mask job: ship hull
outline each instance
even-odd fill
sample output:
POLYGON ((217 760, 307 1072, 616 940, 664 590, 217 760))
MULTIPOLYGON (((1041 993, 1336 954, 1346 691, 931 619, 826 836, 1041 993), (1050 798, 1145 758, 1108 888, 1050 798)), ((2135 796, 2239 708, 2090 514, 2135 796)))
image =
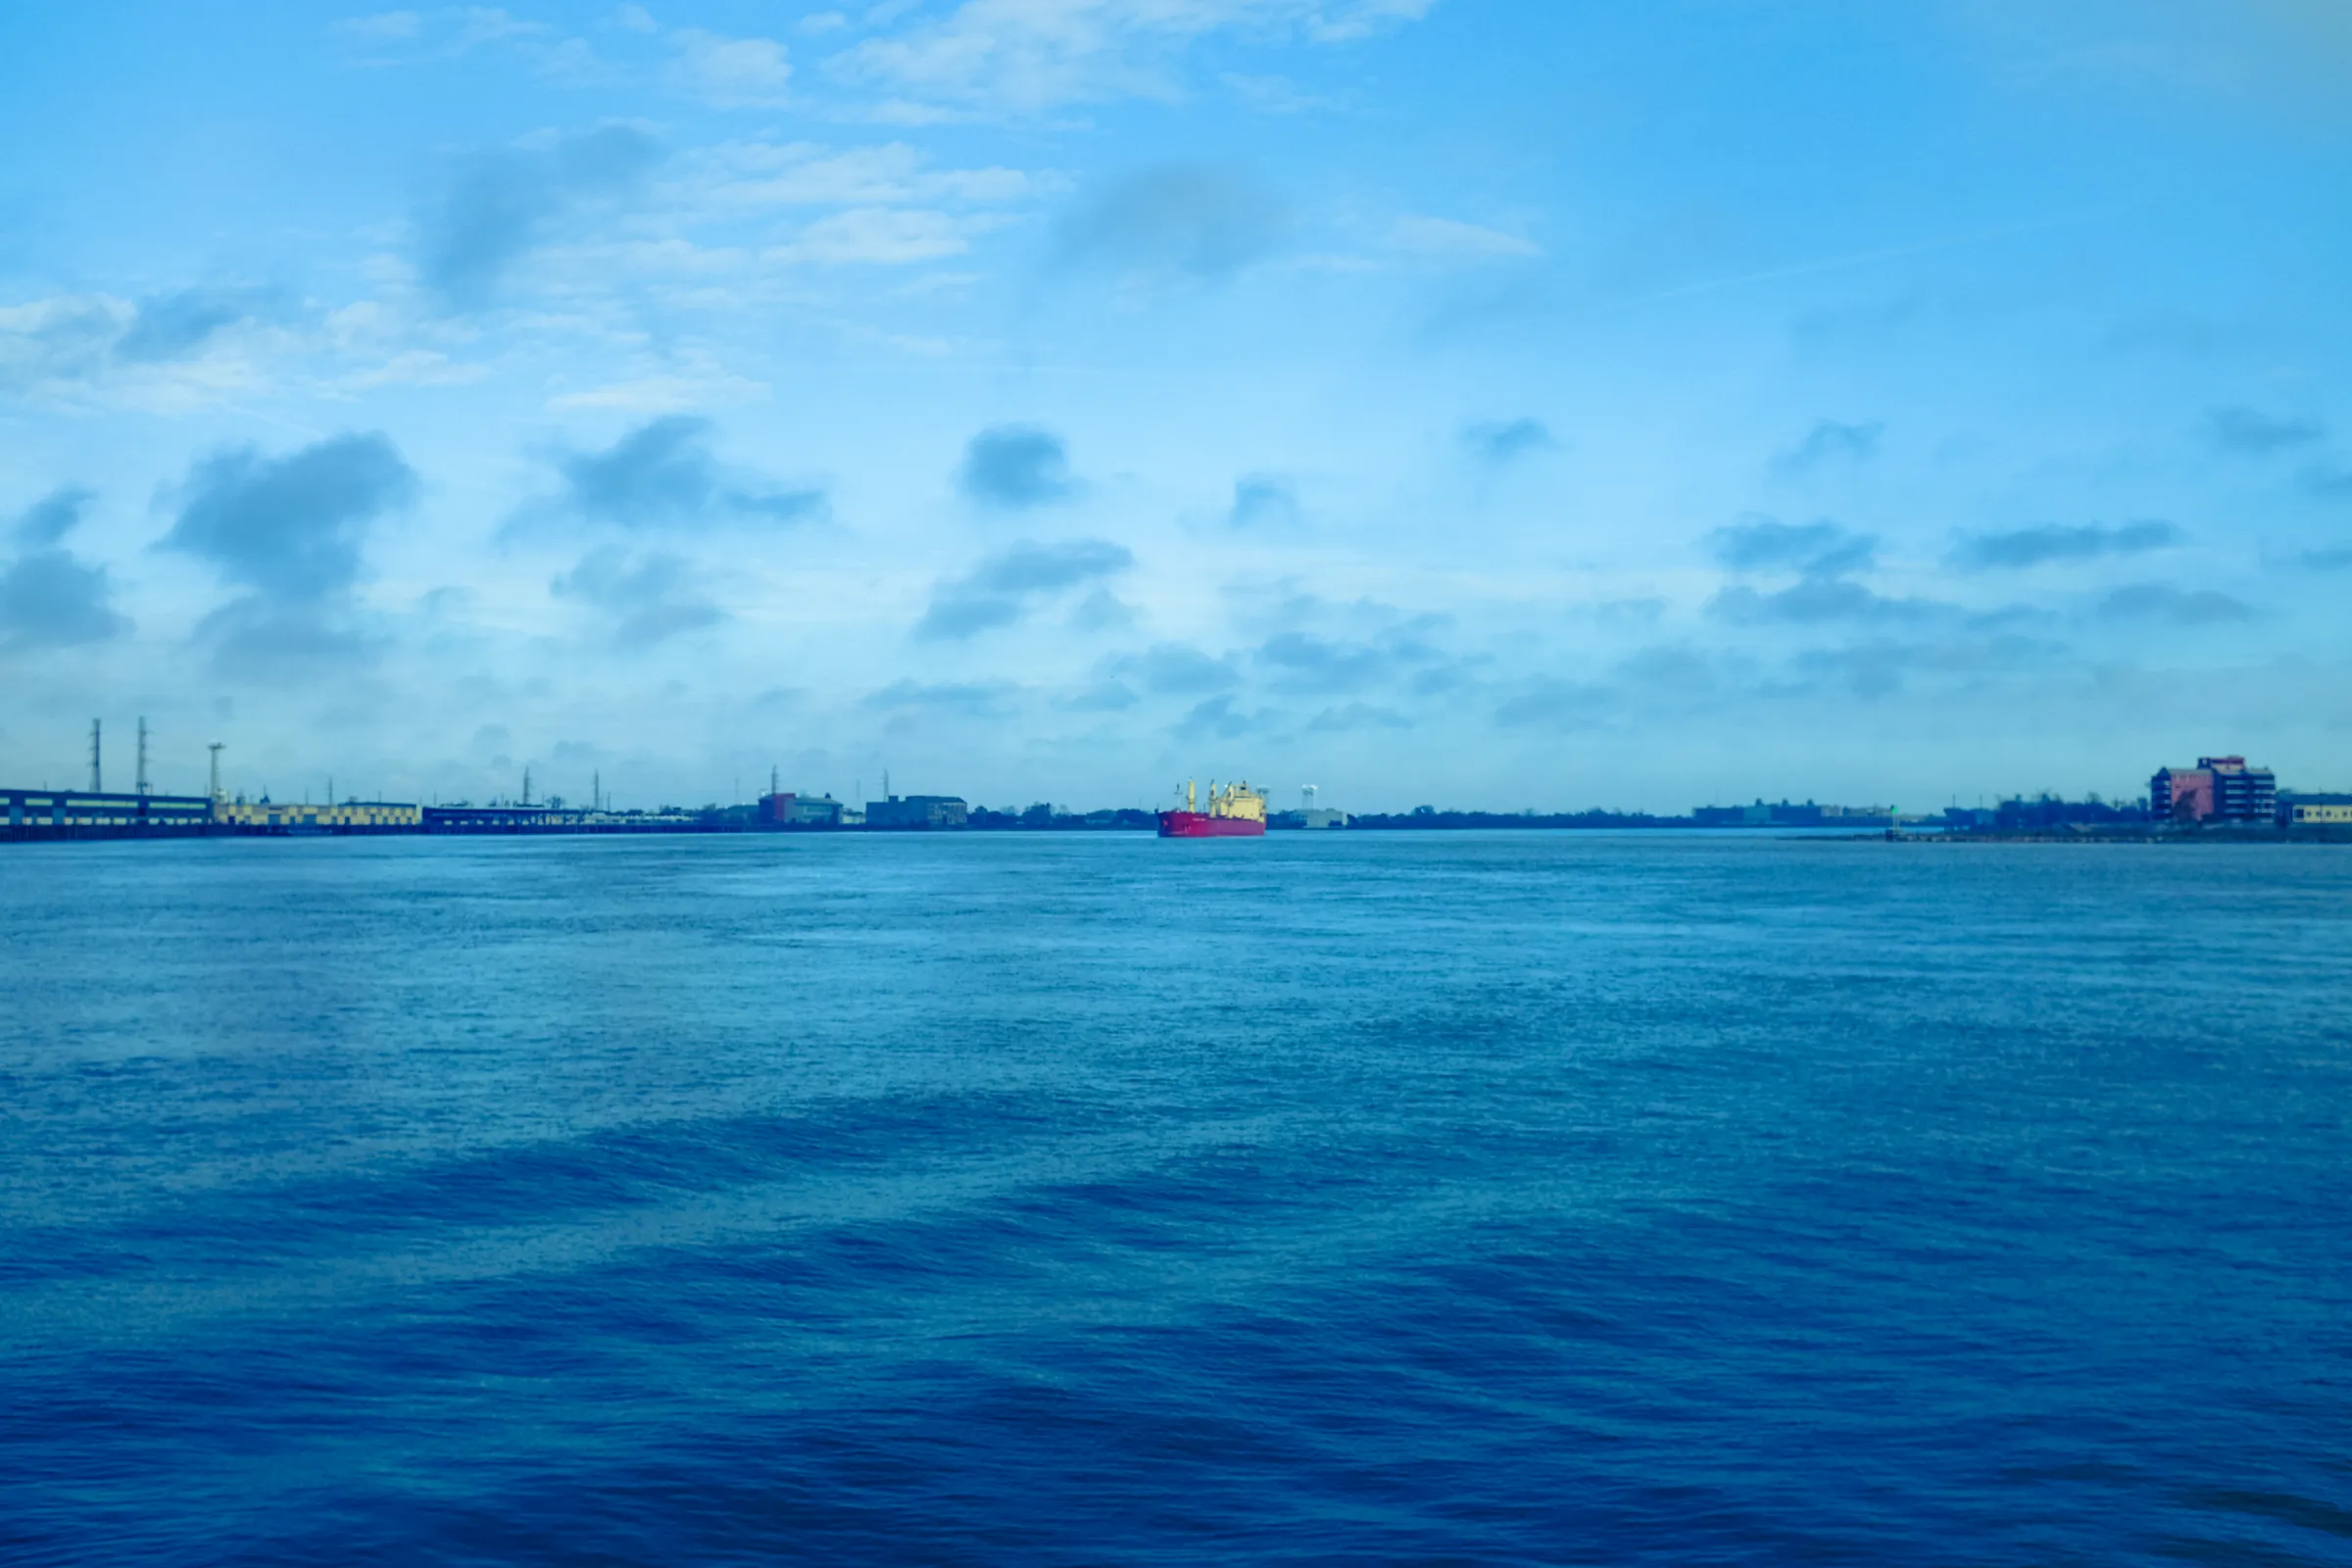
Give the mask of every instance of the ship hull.
POLYGON ((1165 810, 1158 813, 1158 837, 1168 838, 1256 837, 1265 834, 1265 823, 1261 820, 1239 817, 1216 817, 1203 812, 1181 810, 1165 810))

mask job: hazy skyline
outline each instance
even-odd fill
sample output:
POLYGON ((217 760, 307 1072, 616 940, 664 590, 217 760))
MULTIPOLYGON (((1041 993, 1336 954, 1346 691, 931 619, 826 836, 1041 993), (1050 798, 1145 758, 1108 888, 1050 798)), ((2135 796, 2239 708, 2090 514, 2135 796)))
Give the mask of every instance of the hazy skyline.
POLYGON ((989 804, 1141 805, 1185 776, 1250 777, 1286 805, 1310 781, 1337 807, 1682 808, 1760 794, 1929 806, 2008 790, 2137 791, 2155 765, 2239 749, 2302 788, 2352 788, 2352 12, 2325 3, 1507 5, 1466 0, 888 0, 873 6, 21 8, 0 24, 0 783, 78 780, 93 713, 124 785, 136 716, 154 726, 158 787, 200 791, 212 739, 231 788, 447 797, 611 786, 624 805, 717 800, 780 768, 786 788, 954 793, 989 804))

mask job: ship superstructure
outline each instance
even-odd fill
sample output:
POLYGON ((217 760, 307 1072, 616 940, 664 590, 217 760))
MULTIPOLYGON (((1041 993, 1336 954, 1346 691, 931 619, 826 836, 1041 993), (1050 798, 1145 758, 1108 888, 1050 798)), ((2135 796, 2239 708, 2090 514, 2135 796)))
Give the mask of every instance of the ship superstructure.
POLYGON ((1262 836, 1266 829, 1265 797, 1244 782, 1227 784, 1220 790, 1212 779, 1203 810, 1192 779, 1184 785, 1185 807, 1159 812, 1158 835, 1164 838, 1192 838, 1262 836))

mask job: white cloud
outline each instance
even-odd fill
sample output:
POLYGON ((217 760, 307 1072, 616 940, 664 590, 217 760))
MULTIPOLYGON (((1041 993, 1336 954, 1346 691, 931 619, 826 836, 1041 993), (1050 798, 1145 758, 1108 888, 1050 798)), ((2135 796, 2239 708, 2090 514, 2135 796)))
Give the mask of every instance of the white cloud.
POLYGON ((1239 101, 1259 113, 1279 115, 1298 114, 1335 107, 1339 100, 1306 93, 1285 76, 1224 73, 1220 79, 1239 101))
POLYGON ((704 201, 711 206, 738 210, 770 206, 814 205, 869 206, 942 202, 981 204, 1018 201, 1059 189, 1060 180, 1006 168, 941 170, 929 168, 928 154, 901 142, 838 151, 808 143, 781 144, 754 142, 719 148, 704 162, 704 201))
POLYGON ((1026 115, 1062 105, 1139 96, 1171 99, 1181 95, 1176 66, 1186 46, 1207 34, 1228 28, 1265 35, 1301 35, 1322 43, 1350 39, 1422 16, 1435 0, 967 0, 950 15, 893 35, 871 39, 834 58, 835 69, 850 81, 885 85, 918 101, 945 101, 1026 115))
POLYGON ((1457 220, 1422 216, 1405 216, 1396 220, 1390 236, 1396 249, 1433 260, 1469 262, 1541 256, 1541 248, 1527 239, 1491 228, 1457 220))
POLYGON ((535 67, 539 74, 563 86, 578 87, 604 84, 615 80, 615 73, 601 60, 585 40, 569 37, 542 51, 535 67))
POLYGON ((671 39, 679 54, 678 73, 681 85, 697 96, 718 107, 775 107, 785 102, 792 68, 784 45, 767 37, 727 37, 692 27, 673 31, 671 39))
POLYGON ((903 265, 963 254, 969 247, 969 236, 990 224, 990 220, 963 218, 930 209, 856 208, 824 218, 807 226, 792 241, 767 253, 770 259, 823 265, 903 265))
POLYGON ((41 393, 93 379, 104 371, 113 346, 129 325, 134 313, 130 303, 99 295, 65 295, 0 309, 0 393, 41 393))
POLYGON ((503 9, 486 7, 463 7, 449 13, 457 24, 457 31, 449 46, 452 53, 462 53, 479 46, 520 38, 543 36, 551 30, 545 24, 518 19, 503 9))
POLYGON ((457 362, 439 351, 418 349, 400 352, 375 368, 348 376, 339 384, 345 389, 356 391, 391 386, 443 386, 472 384, 488 376, 489 368, 481 365, 457 362))
POLYGON ((1313 36, 1322 41, 1340 41, 1367 36, 1385 26, 1419 21, 1432 9, 1437 0, 1349 0, 1349 2, 1318 6, 1309 26, 1313 36))
POLYGON ((549 397, 545 404, 550 411, 598 410, 642 414, 657 414, 706 410, 725 405, 754 402, 765 398, 769 389, 762 383, 708 368, 701 373, 657 373, 549 397))
POLYGON ((416 38, 419 30, 421 19, 416 11, 403 10, 346 19, 336 24, 337 30, 354 39, 373 43, 408 41, 416 38))

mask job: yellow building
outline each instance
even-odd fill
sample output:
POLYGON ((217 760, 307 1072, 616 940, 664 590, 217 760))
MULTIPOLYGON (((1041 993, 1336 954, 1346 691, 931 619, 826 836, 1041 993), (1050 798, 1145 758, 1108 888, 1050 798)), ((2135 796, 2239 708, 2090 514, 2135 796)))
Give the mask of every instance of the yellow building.
POLYGON ((2339 824, 2352 826, 2352 801, 2320 803, 2295 803, 2290 806, 2290 822, 2295 825, 2339 824))
POLYGON ((338 805, 279 803, 215 803, 215 822, 252 831, 314 831, 420 829, 423 821, 422 808, 419 805, 374 802, 348 802, 338 805))

